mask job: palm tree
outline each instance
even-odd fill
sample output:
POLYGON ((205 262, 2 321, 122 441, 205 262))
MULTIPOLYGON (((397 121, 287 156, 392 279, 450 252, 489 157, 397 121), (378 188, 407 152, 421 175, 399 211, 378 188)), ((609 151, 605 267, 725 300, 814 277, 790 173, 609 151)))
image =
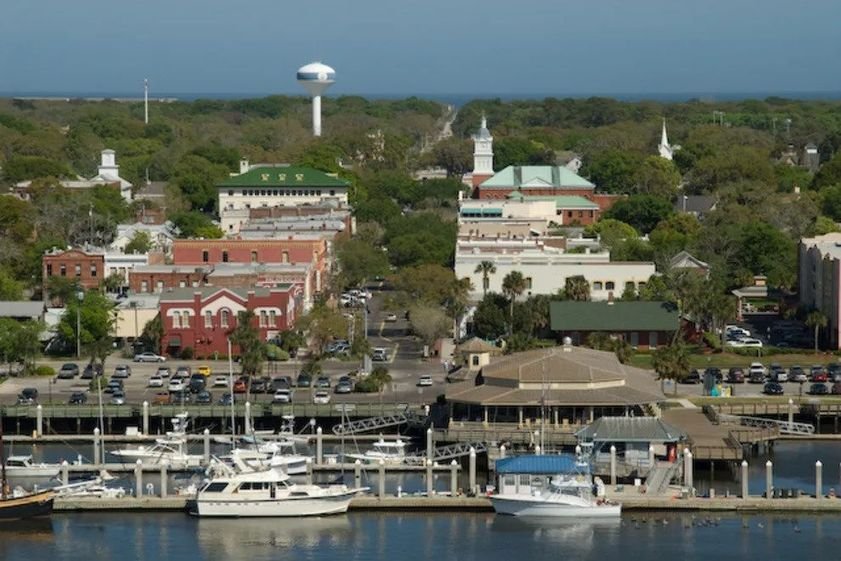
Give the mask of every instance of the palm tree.
POLYGON ((510 299, 510 315, 511 329, 513 332, 513 323, 514 303, 517 297, 525 291, 527 284, 525 277, 518 271, 512 271, 504 277, 502 284, 502 291, 504 295, 510 299))
POLYGON ((566 278, 565 287, 565 295, 568 300, 579 301, 590 301, 590 286, 585 277, 581 275, 566 278))
POLYGON ((475 273, 481 273, 483 281, 483 295, 487 294, 489 287, 489 275, 495 274, 497 270, 494 263, 487 260, 483 260, 476 266, 475 273))
POLYGON ((688 350, 684 344, 680 341, 674 341, 671 345, 659 348, 652 353, 653 363, 654 368, 661 382, 661 391, 664 392, 664 380, 671 380, 675 381, 673 393, 677 395, 677 382, 688 373, 690 366, 688 350))
POLYGON ((816 354, 818 351, 819 330, 826 327, 828 323, 828 319, 822 312, 815 310, 808 314, 805 322, 807 326, 814 328, 814 350, 816 354))

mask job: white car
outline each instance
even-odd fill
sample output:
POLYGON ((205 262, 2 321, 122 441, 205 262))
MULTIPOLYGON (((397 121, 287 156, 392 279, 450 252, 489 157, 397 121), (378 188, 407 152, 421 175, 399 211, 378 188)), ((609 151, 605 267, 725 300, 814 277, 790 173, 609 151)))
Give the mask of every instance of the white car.
POLYGON ((290 403, 292 400, 292 394, 291 390, 287 389, 278 389, 273 393, 272 403, 290 403))
POLYGON ((421 375, 417 382, 417 387, 429 387, 433 385, 433 380, 431 375, 421 375))
POLYGON ((134 356, 134 362, 165 362, 166 358, 151 352, 144 352, 134 356))
POLYGON ((331 399, 330 393, 326 391, 316 391, 313 397, 313 404, 329 404, 331 399))
POLYGON ((186 385, 182 379, 174 379, 169 381, 168 388, 168 392, 178 392, 186 390, 186 385))
POLYGON ((158 375, 154 375, 149 378, 148 383, 148 387, 152 388, 154 387, 158 388, 162 388, 164 384, 163 378, 158 375))
POLYGON ((385 316, 385 320, 383 321, 390 322, 396 322, 398 318, 397 319, 397 315, 393 313, 390 313, 385 316))
POLYGON ((217 387, 226 387, 230 384, 227 376, 218 375, 214 377, 212 386, 217 387))

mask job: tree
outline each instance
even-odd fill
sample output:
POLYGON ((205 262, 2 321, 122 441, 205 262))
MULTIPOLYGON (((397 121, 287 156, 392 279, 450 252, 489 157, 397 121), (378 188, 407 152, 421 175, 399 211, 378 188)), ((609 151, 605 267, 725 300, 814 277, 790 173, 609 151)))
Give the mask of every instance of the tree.
POLYGON ((510 310, 509 314, 510 320, 510 328, 513 332, 514 306, 516 298, 524 292, 527 286, 526 280, 520 271, 511 271, 503 278, 502 289, 503 293, 510 301, 510 310))
POLYGON ((436 165, 442 167, 447 170, 447 176, 460 176, 470 170, 472 165, 472 146, 469 141, 453 137, 437 142, 431 152, 430 161, 436 165))
POLYGON ((636 174, 636 189, 638 193, 651 195, 671 200, 674 196, 681 181, 681 174, 673 162, 658 156, 649 156, 643 161, 636 174))
POLYGON ((528 138, 512 137, 501 137, 495 142, 494 149, 494 157, 497 169, 502 169, 511 165, 554 165, 554 152, 545 146, 528 138))
POLYGON ((652 353, 653 364, 654 368, 661 382, 661 392, 664 392, 664 384, 665 380, 672 380, 674 383, 674 393, 676 396, 677 390, 677 383, 688 374, 690 365, 688 348, 681 341, 675 341, 671 344, 657 349, 652 353))
POLYGON ((22 156, 13 156, 5 161, 3 165, 3 174, 9 183, 16 183, 21 181, 47 177, 67 177, 72 175, 67 165, 50 159, 37 156, 22 156))
POLYGON ((354 287, 363 285, 366 281, 387 274, 389 270, 388 258, 382 250, 367 243, 356 239, 350 239, 337 244, 336 251, 336 256, 340 266, 341 273, 348 286, 354 287))
POLYGON ((819 330, 825 328, 828 323, 828 318, 821 312, 817 310, 812 310, 807 316, 805 323, 808 326, 814 329, 814 350, 816 354, 818 352, 819 330))
POLYGON ((836 221, 841 220, 841 183, 829 186, 820 191, 821 212, 825 215, 836 221))
POLYGON ((193 211, 182 211, 171 213, 170 219, 178 229, 180 237, 185 238, 196 238, 217 239, 222 237, 223 233, 219 227, 214 224, 210 218, 201 212, 193 211))
POLYGON ((450 328, 450 322, 445 313, 441 308, 434 306, 422 304, 418 304, 411 307, 409 311, 410 323, 413 331, 421 340, 426 345, 431 345, 438 339, 445 336, 448 332, 450 328))
POLYGON ((113 351, 114 329, 116 322, 115 304, 101 292, 94 290, 86 291, 82 300, 72 297, 65 301, 65 311, 60 320, 57 331, 69 347, 75 348, 77 337, 77 310, 79 314, 79 325, 80 329, 78 333, 82 352, 89 356, 92 362, 98 360, 104 365, 106 357, 113 351))
POLYGON ((148 321, 144 327, 140 339, 145 349, 149 350, 156 353, 160 353, 161 349, 161 341, 163 340, 164 332, 163 323, 160 314, 158 314, 153 319, 148 321))
POLYGON ((131 239, 126 245, 124 249, 124 253, 129 254, 137 253, 138 254, 147 254, 152 248, 152 242, 150 234, 145 231, 137 231, 131 239))
POLYGON ((670 200, 655 195, 633 195, 627 198, 618 200, 603 216, 607 219, 614 219, 628 224, 642 233, 649 233, 662 221, 666 219, 674 213, 674 209, 670 200))
POLYGON ((601 190, 610 193, 630 193, 634 191, 636 173, 640 166, 642 158, 638 154, 618 149, 608 149, 596 154, 591 158, 585 160, 584 173, 588 175, 590 180, 601 190))
POLYGON ((14 279, 5 269, 0 269, 0 301, 14 301, 23 299, 23 284, 14 279))
POLYGON ((321 355, 327 343, 333 340, 346 337, 348 332, 348 320, 338 311, 328 306, 322 302, 319 302, 305 315, 299 319, 297 326, 308 334, 315 344, 316 350, 316 355, 321 355))
POLYGON ((238 347, 242 373, 247 376, 255 376, 261 372, 264 358, 266 354, 265 342, 260 339, 260 333, 257 327, 257 318, 252 309, 238 312, 237 319, 237 324, 230 334, 231 343, 238 347))
POLYGON ((493 340, 498 338, 505 334, 507 330, 508 323, 506 319, 505 309, 508 303, 502 295, 494 293, 488 293, 478 304, 472 318, 474 335, 487 340, 493 340))
POLYGON ((841 183, 841 152, 837 152, 832 159, 822 165, 812 180, 812 188, 818 190, 822 190, 827 187, 841 183))
POLYGON ((389 373, 387 368, 381 365, 377 365, 370 373, 356 384, 354 390, 358 392, 372 393, 377 392, 382 393, 386 386, 392 381, 392 377, 389 373))
POLYGON ((35 360, 40 351, 41 344, 40 340, 45 328, 43 322, 32 320, 22 322, 9 318, 0 318, 0 357, 6 365, 17 364, 22 364, 22 370, 25 375, 32 374, 35 370, 35 360))
POLYGON ((576 301, 590 301, 590 285, 584 276, 580 275, 570 277, 566 278, 564 292, 566 299, 576 301))
POLYGON ((585 227, 585 234, 592 236, 598 235, 601 245, 609 249, 614 247, 625 241, 638 238, 639 234, 633 227, 626 223, 615 219, 608 218, 604 218, 597 223, 585 227))
POLYGON ((487 260, 482 260, 476 267, 474 272, 477 274, 482 274, 483 295, 487 295, 489 287, 489 276, 496 273, 496 268, 494 263, 487 260))
POLYGON ((452 269, 435 264, 424 264, 417 266, 404 268, 393 277, 394 288, 405 296, 406 305, 418 302, 422 302, 439 305, 443 305, 453 293, 455 283, 458 282, 452 269))

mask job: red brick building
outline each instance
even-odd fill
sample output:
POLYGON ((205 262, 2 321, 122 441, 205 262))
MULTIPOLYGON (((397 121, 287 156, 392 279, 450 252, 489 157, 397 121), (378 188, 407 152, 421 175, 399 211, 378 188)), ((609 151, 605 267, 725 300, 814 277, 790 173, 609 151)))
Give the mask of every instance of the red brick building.
MULTIPOLYGON (((182 288, 164 292, 160 299, 160 311, 164 332, 161 345, 163 353, 175 355, 190 347, 196 357, 207 357, 227 354, 227 338, 236 327, 239 312, 249 310, 255 313, 255 325, 259 330, 261 340, 265 341, 273 338, 280 332, 293 326, 300 310, 301 288, 294 285, 281 285, 271 288, 222 288, 216 287, 182 288)), ((235 346, 233 352, 238 353, 235 346)))
POLYGON ((129 272, 129 287, 131 292, 139 294, 146 293, 162 293, 168 289, 199 287, 206 285, 208 272, 212 270, 212 266, 200 267, 189 265, 185 266, 160 264, 136 267, 129 272))
POLYGON ((87 252, 77 249, 62 250, 54 248, 43 255, 42 262, 42 273, 45 286, 49 283, 50 277, 62 277, 77 281, 80 286, 86 289, 98 288, 104 279, 105 257, 103 253, 87 252))

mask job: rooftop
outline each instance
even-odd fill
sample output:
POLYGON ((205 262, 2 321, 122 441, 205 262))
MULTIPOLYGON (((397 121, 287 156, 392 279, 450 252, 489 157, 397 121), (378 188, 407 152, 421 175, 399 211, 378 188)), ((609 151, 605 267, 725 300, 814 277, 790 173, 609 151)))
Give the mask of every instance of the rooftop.
POLYGON ((581 196, 571 195, 550 196, 530 195, 525 195, 521 192, 512 192, 507 195, 507 199, 520 202, 547 201, 554 201, 556 209, 599 209, 599 205, 581 196))
POLYGON ((258 297, 263 297, 267 296, 273 292, 288 290, 294 285, 291 284, 285 284, 270 288, 257 287, 241 288, 213 287, 207 286, 192 288, 179 288, 166 291, 160 294, 160 302, 173 301, 192 301, 196 294, 200 294, 203 301, 212 296, 218 292, 227 292, 239 296, 242 300, 247 300, 249 292, 258 297))
POLYGON ((595 189, 594 185, 569 169, 562 166, 508 166, 485 181, 479 186, 484 189, 507 188, 529 189, 534 188, 585 189, 595 189))
POLYGON ((37 318, 43 315, 45 308, 44 302, 40 301, 0 301, 0 317, 11 318, 37 318))
POLYGON ((522 455, 496 460, 495 471, 499 474, 525 474, 548 475, 586 473, 588 469, 587 464, 579 464, 574 456, 563 454, 559 455, 522 455))
POLYGON ((682 430, 656 417, 602 417, 578 432, 576 435, 580 441, 604 442, 674 442, 683 440, 688 436, 682 430))
POLYGON ((675 331, 679 325, 679 316, 677 308, 672 303, 644 301, 584 302, 576 301, 553 301, 550 305, 550 327, 554 331, 675 331))
POLYGON ((239 187, 322 187, 346 188, 350 185, 345 181, 315 169, 301 166, 288 166, 286 167, 255 167, 242 174, 234 176, 220 183, 218 188, 239 187))

